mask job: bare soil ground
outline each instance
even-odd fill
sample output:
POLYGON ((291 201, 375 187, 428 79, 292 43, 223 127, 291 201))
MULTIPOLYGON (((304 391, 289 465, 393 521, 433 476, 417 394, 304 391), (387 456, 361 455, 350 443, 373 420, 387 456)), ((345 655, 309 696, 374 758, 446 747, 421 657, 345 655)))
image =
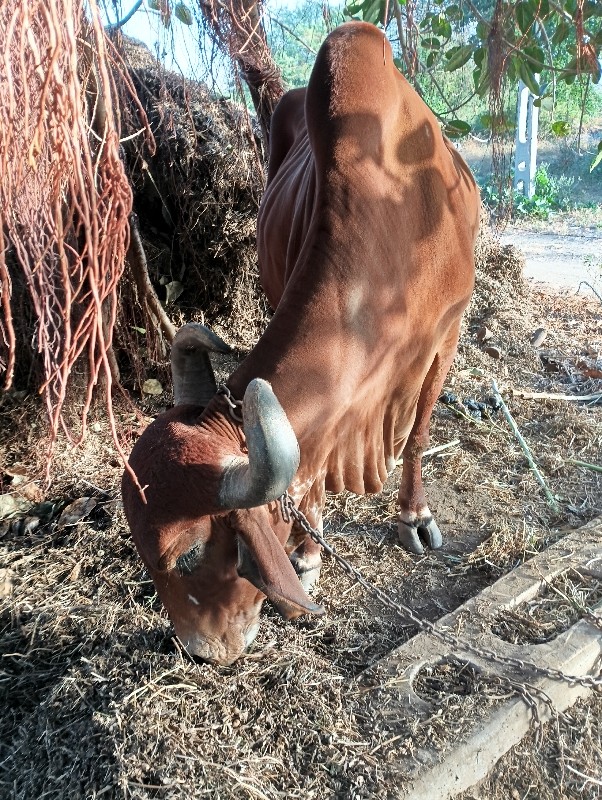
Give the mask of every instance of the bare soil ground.
MULTIPOLYGON (((457 731, 442 711, 430 719, 397 721, 396 734, 375 719, 375 696, 361 673, 417 631, 413 625, 381 608, 327 559, 316 598, 328 608, 324 619, 285 623, 266 604, 261 630, 250 654, 228 669, 193 662, 179 645, 130 540, 119 502, 118 486, 121 472, 101 408, 81 448, 61 447, 51 487, 45 489, 39 478, 44 446, 42 411, 34 398, 5 397, 0 408, 2 482, 0 536, 0 685, 3 712, 0 718, 0 796, 8 798, 259 798, 390 798, 404 791, 389 769, 397 754, 414 752, 421 742, 441 742, 457 731)), ((528 288, 521 279, 522 261, 512 249, 482 245, 477 292, 468 313, 458 357, 433 417, 432 445, 459 443, 425 459, 424 475, 431 507, 445 536, 444 548, 419 558, 404 551, 395 539, 396 474, 379 497, 330 497, 325 534, 364 575, 427 619, 437 619, 551 542, 602 512, 602 473, 573 462, 600 466, 602 450, 602 405, 518 397, 519 390, 580 395, 602 392, 602 307, 596 300, 528 288), (471 402, 487 402, 495 377, 561 509, 552 511, 527 467, 524 455, 500 414, 471 402), (529 339, 542 326, 548 334, 536 348, 529 339)), ((487 783, 465 795, 465 800, 592 798, 602 796, 601 698, 599 694, 523 742, 499 763, 487 783)), ((130 406, 120 410, 121 430, 133 440, 142 425, 130 406)), ((155 413, 170 402, 168 394, 141 404, 145 415, 155 413)), ((458 681, 439 686, 442 707, 454 700, 458 681)), ((472 706, 486 702, 486 690, 477 688, 472 706)))

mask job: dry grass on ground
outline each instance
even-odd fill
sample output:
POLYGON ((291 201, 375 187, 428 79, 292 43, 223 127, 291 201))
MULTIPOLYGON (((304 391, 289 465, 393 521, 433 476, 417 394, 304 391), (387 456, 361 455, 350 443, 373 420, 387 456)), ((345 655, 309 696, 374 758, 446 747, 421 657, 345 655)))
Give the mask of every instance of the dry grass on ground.
MULTIPOLYGON (((52 486, 46 492, 37 479, 43 454, 38 403, 18 396, 4 399, 0 412, 3 493, 16 504, 12 517, 1 524, 0 628, 2 715, 0 722, 0 796, 10 798, 258 798, 386 798, 395 794, 388 765, 421 742, 455 732, 437 719, 408 719, 404 736, 393 737, 373 707, 360 673, 416 632, 412 625, 378 606, 327 560, 317 595, 329 612, 323 619, 285 623, 266 605, 262 628, 251 653, 229 669, 193 663, 180 648, 131 543, 119 504, 118 483, 121 472, 100 410, 81 449, 61 449, 52 486), (70 521, 60 515, 65 505, 84 496, 97 501, 75 511, 70 521)), ((599 464, 602 447, 602 406, 512 397, 513 389, 582 394, 602 389, 602 309, 579 298, 528 292, 522 282, 516 253, 491 241, 482 244, 478 287, 466 323, 458 359, 446 387, 461 402, 436 406, 431 444, 460 443, 424 460, 427 491, 447 542, 442 550, 419 558, 406 553, 395 541, 395 475, 380 497, 340 496, 329 500, 326 533, 340 551, 374 581, 430 620, 440 617, 536 551, 602 512, 602 475, 567 459, 599 464), (516 442, 500 414, 473 419, 467 400, 485 401, 495 376, 562 509, 555 515, 541 495, 516 442), (485 324, 501 357, 488 356, 476 336, 485 324), (528 339, 543 322, 550 332, 537 350, 528 339)), ((598 695, 517 747, 498 766, 490 784, 465 798, 595 798, 600 792, 602 701, 598 695)), ((141 423, 129 407, 119 411, 123 435, 134 437, 141 423)), ((442 706, 454 702, 451 684, 443 681, 442 706)))

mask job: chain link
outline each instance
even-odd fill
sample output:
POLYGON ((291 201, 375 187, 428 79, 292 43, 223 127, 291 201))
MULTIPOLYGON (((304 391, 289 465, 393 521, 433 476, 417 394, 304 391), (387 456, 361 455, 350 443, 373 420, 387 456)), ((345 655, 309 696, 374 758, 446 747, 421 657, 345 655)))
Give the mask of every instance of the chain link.
MULTIPOLYGON (((367 580, 360 571, 339 554, 309 522, 303 513, 298 509, 289 494, 285 492, 279 499, 285 521, 295 520, 302 529, 306 533, 328 553, 347 575, 359 583, 366 591, 400 616, 410 620, 423 632, 427 632, 445 644, 464 651, 486 661, 516 670, 523 674, 528 670, 538 676, 568 683, 571 686, 577 684, 590 688, 602 687, 602 679, 589 675, 574 676, 568 675, 557 669, 539 666, 529 661, 507 656, 503 656, 488 648, 479 647, 463 640, 453 634, 440 630, 430 621, 417 616, 409 607, 397 601, 390 595, 367 580)), ((594 617, 598 626, 600 620, 594 617)))
MULTIPOLYGON (((287 524, 294 520, 308 536, 325 550, 343 570, 346 574, 357 582, 370 594, 401 617, 409 620, 418 627, 420 631, 427 632, 448 646, 462 650, 488 662, 510 668, 523 674, 528 670, 537 676, 567 683, 571 686, 577 684, 590 688, 602 687, 602 678, 596 678, 592 675, 570 676, 557 669, 539 666, 529 661, 513 657, 503 656, 489 648, 479 647, 463 640, 453 634, 440 630, 430 621, 418 616, 407 606, 396 600, 388 593, 373 584, 365 578, 360 571, 339 554, 309 522, 303 513, 298 509, 287 490, 278 500, 282 517, 287 524)), ((239 411, 242 407, 242 401, 235 399, 226 384, 220 384, 216 392, 223 396, 228 406, 230 416, 238 423, 244 422, 239 411)), ((584 615, 590 624, 602 629, 602 621, 592 612, 586 611, 584 615)), ((520 693, 520 685, 509 678, 505 677, 520 693)))
POLYGON ((231 393, 230 389, 224 384, 220 384, 217 389, 217 393, 223 396, 228 408, 231 417, 238 423, 242 423, 243 421, 242 414, 238 413, 238 409, 242 409, 243 402, 235 399, 231 393))

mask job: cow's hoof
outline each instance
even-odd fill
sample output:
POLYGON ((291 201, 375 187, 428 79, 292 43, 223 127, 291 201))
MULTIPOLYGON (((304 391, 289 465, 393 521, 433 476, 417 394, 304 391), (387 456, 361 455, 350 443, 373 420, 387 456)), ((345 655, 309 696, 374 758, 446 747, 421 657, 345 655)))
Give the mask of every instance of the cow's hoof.
POLYGON ((402 545, 411 552, 417 554, 424 554, 425 545, 431 549, 439 549, 442 545, 442 536, 437 524, 430 514, 428 517, 418 518, 411 522, 407 522, 399 518, 398 527, 398 536, 402 545))

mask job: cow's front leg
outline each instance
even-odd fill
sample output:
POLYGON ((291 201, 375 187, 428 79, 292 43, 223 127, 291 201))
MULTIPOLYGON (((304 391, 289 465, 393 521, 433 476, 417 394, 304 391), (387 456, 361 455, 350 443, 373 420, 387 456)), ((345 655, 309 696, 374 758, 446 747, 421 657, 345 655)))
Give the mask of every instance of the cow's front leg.
MULTIPOLYGON (((294 521, 291 533, 292 551, 290 559, 303 587, 306 592, 312 592, 319 580, 322 562, 322 547, 311 538, 299 523, 294 521)), ((323 482, 323 476, 319 476, 300 502, 299 507, 311 527, 323 534, 323 520, 322 515, 325 502, 325 492, 323 482)))
POLYGON ((399 493, 399 503, 398 534, 400 542, 410 551, 422 555, 425 546, 435 550, 442 546, 442 535, 428 507, 422 482, 421 467, 422 447, 419 452, 413 451, 411 455, 405 447, 404 456, 401 487, 399 493))
MULTIPOLYGON (((319 581, 322 563, 321 546, 307 536, 295 552, 292 553, 290 558, 294 568, 305 591, 309 593, 315 588, 319 581)), ((320 520, 319 525, 315 526, 322 534, 322 524, 320 520)))
POLYGON ((399 508, 398 533, 400 542, 411 552, 422 554, 425 546, 435 550, 442 546, 442 535, 428 507, 422 480, 421 467, 422 455, 429 442, 429 430, 431 414, 442 388, 456 351, 459 331, 459 326, 454 326, 440 350, 435 357, 421 388, 414 425, 403 450, 403 460, 402 477, 398 497, 399 508))

